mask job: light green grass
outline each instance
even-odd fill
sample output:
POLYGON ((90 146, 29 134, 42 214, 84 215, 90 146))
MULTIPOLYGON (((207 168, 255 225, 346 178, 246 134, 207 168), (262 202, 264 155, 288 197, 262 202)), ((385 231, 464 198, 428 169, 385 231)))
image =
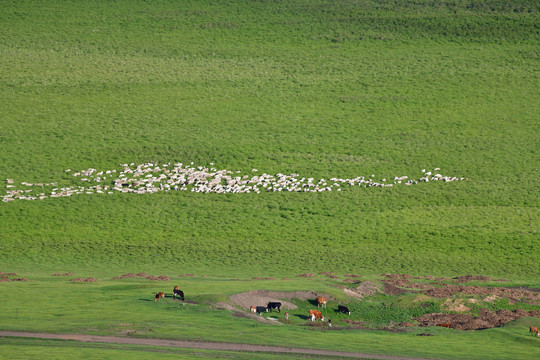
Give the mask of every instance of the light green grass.
MULTIPOLYGON (((216 351, 193 349, 122 345, 112 344, 82 343, 66 341, 8 338, 0 338, 0 355, 14 359, 41 359, 45 357, 51 359, 87 359, 91 358, 108 359, 128 358, 133 359, 184 359, 188 360, 197 359, 252 359, 256 360, 271 359, 288 359, 292 357, 279 354, 267 353, 228 351, 216 351)), ((295 358, 302 359, 322 359, 327 358, 331 359, 336 357, 309 356, 295 353, 295 358)))
MULTIPOLYGON (((220 195, 170 192, 152 195, 82 196, 39 201, 0 203, 0 270, 40 278, 59 271, 107 279, 130 271, 169 275, 188 273, 228 278, 291 277, 306 272, 356 272, 371 278, 385 272, 443 276, 478 274, 509 279, 516 284, 537 285, 540 274, 531 264, 539 264, 539 157, 538 4, 533 1, 384 1, 334 2, 312 1, 157 1, 29 1, 0 1, 0 193, 7 191, 5 180, 71 184, 73 179, 64 169, 115 169, 122 163, 177 162, 214 165, 220 169, 290 174, 319 178, 419 176, 421 169, 440 167, 445 174, 468 177, 468 182, 434 183, 388 189, 358 188, 323 194, 262 194, 220 195)), ((53 289, 34 284, 0 284, 6 291, 39 303, 42 310, 31 311, 10 300, 2 327, 56 331, 81 330, 79 321, 104 325, 97 305, 106 300, 119 315, 123 309, 154 313, 142 303, 123 303, 122 294, 136 295, 138 289, 102 291, 111 284, 63 284, 51 279, 53 289), (63 309, 57 296, 67 289, 70 298, 63 309), (25 321, 13 321, 16 308, 25 321), (46 320, 37 326, 38 315, 46 320)), ((415 354, 420 347, 447 354, 449 358, 472 358, 479 353, 499 359, 512 350, 525 359, 531 346, 519 348, 521 336, 503 329, 429 338, 358 331, 315 341, 336 348, 415 354)), ((166 321, 140 327, 154 329, 153 336, 230 339, 231 330, 214 332, 212 311, 204 309, 200 326, 186 330, 166 321)), ((255 333, 254 342, 283 337, 280 329, 255 324, 220 313, 217 322, 241 333, 255 333)), ((251 290, 252 283, 206 290, 211 281, 200 280, 199 296, 222 297, 230 292, 251 290)), ((301 345, 307 330, 286 330, 292 346, 301 345)), ((296 289, 303 283, 286 281, 256 286, 296 289)))
MULTIPOLYGON (((126 336, 160 338, 242 343, 323 349, 380 354, 412 356, 432 358, 452 358, 475 359, 480 351, 485 359, 503 359, 513 356, 525 357, 534 355, 538 339, 528 336, 528 326, 538 323, 538 319, 524 318, 500 328, 481 331, 461 331, 442 328, 411 328, 407 332, 395 333, 378 330, 340 330, 328 331, 327 327, 311 327, 311 322, 306 320, 307 309, 314 307, 306 301, 297 302, 299 309, 291 311, 290 322, 284 322, 283 315, 276 312, 264 315, 280 319, 283 325, 261 323, 249 318, 232 316, 232 311, 216 309, 213 304, 227 300, 227 295, 254 289, 266 289, 283 291, 308 290, 331 294, 342 301, 347 301, 341 290, 331 286, 338 280, 327 280, 323 278, 259 281, 245 279, 207 278, 177 278, 167 282, 158 282, 141 279, 101 280, 95 283, 74 283, 63 277, 42 276, 26 282, 14 282, 0 283, 0 297, 5 309, 0 316, 0 322, 4 330, 126 336), (173 284, 180 284, 191 303, 182 304, 171 300, 173 284), (163 303, 154 302, 153 294, 158 291, 166 291, 167 297, 163 303), (431 337, 415 336, 421 332, 435 335, 431 337), (452 346, 456 341, 460 344, 459 349, 452 346)), ((369 321, 378 317, 391 315, 393 321, 412 320, 396 316, 397 308, 389 312, 385 310, 384 301, 375 297, 350 308, 354 311, 350 319, 369 321)), ((323 312, 326 318, 333 318, 335 326, 343 326, 343 316, 335 315, 336 302, 331 302, 323 312)))

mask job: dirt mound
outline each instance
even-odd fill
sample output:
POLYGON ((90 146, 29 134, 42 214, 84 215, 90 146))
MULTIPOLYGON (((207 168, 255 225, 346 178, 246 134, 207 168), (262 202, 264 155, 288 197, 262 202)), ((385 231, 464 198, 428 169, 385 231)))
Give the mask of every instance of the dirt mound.
POLYGON ((70 281, 75 282, 97 282, 97 279, 92 277, 87 277, 89 278, 75 278, 70 280, 70 281))
POLYGON ((161 276, 149 275, 145 273, 140 273, 136 274, 130 273, 129 273, 122 275, 113 277, 113 279, 118 279, 133 278, 137 277, 141 278, 145 278, 150 280, 159 281, 170 281, 170 278, 167 276, 161 276))
POLYGON ((387 282, 383 282, 384 288, 384 293, 388 295, 399 295, 407 292, 407 291, 403 289, 393 285, 387 282))
POLYGON ((339 286, 347 295, 354 297, 358 299, 368 296, 372 295, 378 292, 381 292, 381 289, 374 283, 370 281, 363 281, 359 286, 354 289, 349 289, 345 287, 339 286))
POLYGON ((314 277, 314 274, 310 273, 303 273, 305 274, 296 275, 299 277, 314 277))
POLYGON ((536 310, 537 311, 514 310, 512 311, 504 309, 493 312, 486 309, 482 309, 480 315, 477 317, 465 314, 447 314, 443 313, 425 314, 420 317, 416 318, 420 326, 440 326, 443 324, 450 324, 449 327, 454 329, 465 330, 478 330, 497 327, 521 317, 531 316, 536 317, 540 316, 540 311, 536 310))
POLYGON ((30 281, 26 278, 14 278, 10 279, 6 277, 1 277, 0 280, 0 282, 4 282, 17 281, 30 281))
POLYGON ((157 281, 170 281, 170 278, 167 276, 157 276, 151 275, 146 277, 148 278, 146 279, 157 281))
POLYGON ((254 277, 251 279, 256 280, 275 280, 275 278, 271 277, 254 277))
POLYGON ((67 273, 57 273, 59 272, 55 273, 54 272, 53 276, 73 276, 74 274, 69 272, 67 273))
POLYGON ((506 282, 509 280, 503 279, 493 279, 489 277, 485 276, 466 275, 464 276, 455 277, 452 279, 457 281, 456 282, 462 283, 474 281, 491 281, 502 282, 506 282))
POLYGON ((233 304, 241 307, 247 310, 252 306, 266 306, 268 302, 282 302, 282 309, 293 310, 297 308, 297 306, 282 299, 292 299, 297 298, 301 300, 315 299, 318 294, 312 291, 279 292, 275 292, 263 290, 256 290, 248 292, 233 295, 229 298, 233 304))
POLYGON ((383 283, 405 288, 410 289, 418 289, 423 290, 436 288, 433 285, 429 284, 420 283, 412 282, 406 279, 391 279, 387 280, 384 280, 383 283))
POLYGON ((423 279, 435 281, 443 281, 450 280, 450 278, 446 277, 436 277, 428 275, 424 276, 417 276, 413 278, 416 279, 423 279))
POLYGON ((412 276, 411 275, 403 274, 383 274, 381 275, 389 279, 400 280, 408 280, 412 278, 412 276))

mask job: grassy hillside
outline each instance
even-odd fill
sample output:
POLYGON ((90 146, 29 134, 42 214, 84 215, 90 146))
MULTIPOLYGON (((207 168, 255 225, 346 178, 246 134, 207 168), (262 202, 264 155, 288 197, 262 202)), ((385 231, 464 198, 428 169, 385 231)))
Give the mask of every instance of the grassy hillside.
MULTIPOLYGON (((194 270, 261 273, 309 271, 314 269, 445 274, 482 273, 512 277, 533 277, 527 265, 538 262, 538 135, 538 11, 536 2, 464 1, 407 3, 366 1, 329 3, 314 1, 253 2, 107 2, 4 2, 0 16, 0 94, 1 98, 0 178, 23 182, 54 182, 67 186, 75 181, 64 169, 117 169, 121 163, 181 162, 249 173, 253 167, 270 174, 293 173, 316 178, 374 176, 379 179, 401 175, 418 176, 421 169, 440 167, 446 174, 469 178, 468 182, 420 184, 409 188, 357 188, 325 194, 200 194, 172 192, 150 195, 81 195, 76 197, 0 204, 2 247, 0 259, 6 270, 73 268, 98 270, 104 267, 176 270, 179 266, 194 270)), ((2 182, 0 189, 5 194, 7 183, 2 182)))
MULTIPOLYGON (((539 192, 540 106, 538 67, 540 40, 538 1, 463 0, 406 2, 389 0, 183 1, 0 1, 0 197, 14 190, 52 193, 68 187, 89 186, 73 173, 91 168, 101 171, 123 170, 121 164, 180 163, 228 170, 239 176, 289 174, 318 179, 363 177, 391 183, 396 175, 416 179, 438 167, 442 174, 469 180, 450 182, 434 181, 390 187, 341 186, 341 192, 272 192, 228 194, 164 191, 153 194, 82 194, 66 197, 0 202, 0 272, 17 272, 30 282, 0 281, 0 329, 124 335, 124 323, 143 337, 258 343, 437 358, 533 358, 538 344, 524 330, 538 319, 522 318, 501 328, 470 332, 434 327, 396 333, 373 330, 324 331, 306 326, 302 317, 295 318, 298 326, 276 326, 253 321, 213 307, 235 293, 264 288, 279 291, 308 290, 330 293, 341 301, 348 300, 334 279, 295 277, 306 272, 356 273, 373 280, 383 273, 444 276, 475 274, 511 280, 505 286, 538 285, 540 214, 539 192), (180 281, 197 304, 153 303, 153 292, 168 289, 185 272, 199 277, 180 281), (129 272, 173 276, 172 284, 161 285, 144 280, 112 280, 114 276, 129 272), (55 272, 98 277, 98 283, 82 284, 50 276, 55 272), (252 277, 290 278, 294 280, 258 281, 252 277), (416 337, 423 329, 436 337, 416 337), (41 188, 27 183, 56 183, 41 188)), ((131 351, 132 357, 157 357, 155 350, 114 345, 94 348, 65 343, 0 338, 0 357, 16 358, 22 353, 41 359, 44 353, 56 358, 119 357, 131 351)), ((384 295, 375 303, 356 301, 354 309, 372 319, 392 322, 412 315, 384 295)), ((247 354, 157 349, 177 357, 251 357, 247 354)), ((531 310, 538 306, 507 301, 494 306, 531 310)), ((313 305, 308 301, 299 304, 301 313, 313 305)), ((115 185, 109 176, 102 185, 115 185)), ((259 358, 281 358, 262 353, 259 358)))

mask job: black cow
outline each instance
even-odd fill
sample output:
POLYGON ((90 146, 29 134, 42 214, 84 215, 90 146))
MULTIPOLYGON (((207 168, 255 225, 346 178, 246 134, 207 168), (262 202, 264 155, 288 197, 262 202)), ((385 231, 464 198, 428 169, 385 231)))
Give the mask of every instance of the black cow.
POLYGON ((340 305, 338 305, 338 308, 337 312, 340 313, 345 313, 349 315, 350 315, 350 311, 349 310, 346 306, 340 305))
POLYGON ((263 306, 256 306, 256 313, 260 314, 260 313, 264 312, 268 312, 268 308, 263 306))
POLYGON ((178 289, 174 289, 173 292, 173 296, 174 298, 179 297, 180 297, 180 298, 183 302, 185 298, 184 299, 184 294, 182 290, 178 289))
POLYGON ((269 302, 267 305, 267 309, 270 310, 277 309, 279 313, 280 312, 280 308, 282 304, 279 302, 269 302))

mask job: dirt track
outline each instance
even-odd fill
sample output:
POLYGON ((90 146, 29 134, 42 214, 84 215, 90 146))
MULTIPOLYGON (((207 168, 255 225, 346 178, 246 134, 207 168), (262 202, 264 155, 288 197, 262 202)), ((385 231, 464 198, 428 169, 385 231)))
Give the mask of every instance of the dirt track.
POLYGON ((210 350, 235 351, 260 352, 264 352, 288 354, 299 354, 346 357, 369 359, 394 360, 429 360, 424 358, 417 358, 377 355, 359 353, 312 349, 271 346, 243 344, 206 342, 174 340, 134 338, 124 337, 102 336, 98 336, 78 334, 60 334, 0 331, 0 337, 18 337, 61 340, 69 340, 85 342, 107 343, 172 347, 201 349, 210 350))

